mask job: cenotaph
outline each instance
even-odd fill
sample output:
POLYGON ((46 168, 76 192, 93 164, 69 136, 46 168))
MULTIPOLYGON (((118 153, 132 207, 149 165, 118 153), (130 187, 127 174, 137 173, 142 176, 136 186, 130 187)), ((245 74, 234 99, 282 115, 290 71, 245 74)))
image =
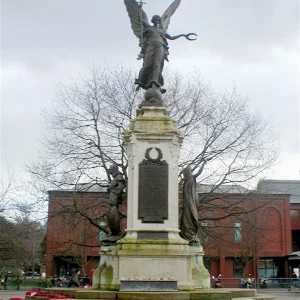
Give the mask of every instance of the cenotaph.
POLYGON ((163 80, 162 73, 164 60, 168 60, 168 46, 167 39, 173 40, 182 36, 189 40, 194 33, 171 36, 166 32, 172 15, 180 4, 180 0, 175 0, 161 17, 156 15, 152 19, 153 26, 149 24, 148 19, 142 8, 142 3, 138 3, 134 0, 124 0, 134 34, 140 39, 141 51, 137 59, 143 59, 143 65, 136 81, 137 89, 145 88, 144 100, 137 111, 136 119, 132 120, 128 129, 124 133, 124 140, 128 162, 127 205, 127 228, 125 237, 109 238, 114 243, 109 243, 101 247, 101 259, 99 267, 95 270, 93 281, 93 288, 103 290, 119 290, 121 281, 132 280, 148 280, 177 281, 177 290, 210 289, 210 276, 203 264, 203 250, 200 244, 191 244, 180 236, 179 224, 178 193, 178 156, 183 137, 178 128, 177 121, 170 118, 168 110, 163 103, 162 94, 167 91, 163 88, 163 80))

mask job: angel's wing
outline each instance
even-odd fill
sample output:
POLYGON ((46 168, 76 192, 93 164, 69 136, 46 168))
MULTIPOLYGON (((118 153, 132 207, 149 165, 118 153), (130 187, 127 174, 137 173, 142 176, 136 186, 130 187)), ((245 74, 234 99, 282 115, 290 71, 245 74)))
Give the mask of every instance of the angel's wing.
POLYGON ((130 20, 132 29, 135 35, 139 38, 142 36, 142 30, 144 30, 145 26, 149 26, 149 23, 148 18, 146 14, 135 0, 124 0, 124 3, 126 7, 130 20), (142 14, 142 19, 141 17, 142 14))
POLYGON ((181 1, 182 0, 175 0, 167 9, 162 16, 162 19, 161 23, 163 32, 166 33, 169 25, 170 23, 170 19, 171 17, 174 13, 178 7, 181 1))

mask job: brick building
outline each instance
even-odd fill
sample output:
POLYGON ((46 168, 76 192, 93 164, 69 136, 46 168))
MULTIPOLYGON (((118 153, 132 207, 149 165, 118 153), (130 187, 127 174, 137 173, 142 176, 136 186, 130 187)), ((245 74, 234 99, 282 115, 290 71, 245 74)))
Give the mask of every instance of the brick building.
MULTIPOLYGON (((199 209, 199 219, 204 218, 208 220, 202 221, 202 228, 200 234, 205 254, 205 263, 211 274, 216 276, 220 274, 225 278, 241 278, 249 274, 256 278, 263 276, 270 277, 288 277, 288 263, 287 256, 291 251, 291 232, 289 195, 285 194, 280 194, 242 193, 238 193, 233 189, 221 192, 216 191, 210 204, 213 207, 220 207, 221 209, 207 211, 199 209), (231 215, 228 218, 222 219, 227 214, 231 215)), ((207 194, 200 194, 200 203, 202 198, 206 198, 207 194)))
MULTIPOLYGON (((256 278, 263 275, 270 277, 290 277, 292 270, 297 267, 300 256, 300 181, 293 182, 293 190, 285 187, 286 181, 272 181, 277 184, 270 187, 270 181, 265 180, 259 182, 257 191, 253 193, 241 187, 236 187, 225 186, 211 194, 207 194, 206 186, 199 184, 199 194, 200 204, 198 213, 201 226, 199 233, 205 252, 205 264, 212 275, 222 274, 222 277, 231 278, 240 278, 244 275, 250 273, 256 278), (228 212, 232 215, 228 218, 222 219, 228 212)), ((100 259, 99 254, 98 229, 90 223, 98 221, 100 216, 104 214, 107 208, 106 200, 108 196, 104 188, 97 186, 74 191, 49 191, 49 216, 47 233, 46 272, 47 276, 58 274, 66 274, 80 265, 83 273, 88 274, 96 267, 100 259), (90 219, 82 218, 82 214, 88 215, 90 219), (73 210, 76 203, 77 211, 73 210)))
POLYGON ((296 271, 299 277, 300 273, 299 271, 300 269, 300 180, 261 180, 258 185, 258 189, 262 192, 272 194, 281 194, 285 193, 290 195, 290 213, 291 235, 291 242, 292 252, 288 254, 288 275, 290 276, 292 271, 296 271))
POLYGON ((92 270, 96 268, 99 262, 99 231, 92 223, 98 223, 99 217, 104 214, 107 209, 107 204, 108 195, 105 189, 99 186, 88 187, 84 185, 77 186, 76 192, 72 191, 49 191, 48 223, 47 227, 46 244, 46 276, 59 275, 70 275, 75 269, 79 269, 83 274, 91 274, 92 270), (86 214, 89 219, 85 218, 86 214))

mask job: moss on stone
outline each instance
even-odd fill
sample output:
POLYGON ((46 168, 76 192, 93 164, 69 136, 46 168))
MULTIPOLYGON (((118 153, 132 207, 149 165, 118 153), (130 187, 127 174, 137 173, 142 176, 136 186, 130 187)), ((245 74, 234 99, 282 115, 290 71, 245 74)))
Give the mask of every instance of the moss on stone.
POLYGON ((231 292, 227 291, 199 291, 195 292, 190 292, 190 299, 195 299, 199 300, 201 299, 205 300, 212 299, 219 299, 224 300, 228 299, 230 300, 232 299, 232 295, 231 292))
POLYGON ((154 245, 152 244, 169 245, 187 245, 188 243, 187 241, 178 239, 174 240, 170 239, 171 240, 152 239, 138 239, 131 237, 129 237, 125 236, 125 237, 117 242, 117 244, 147 244, 154 245))
POLYGON ((107 284, 111 284, 112 283, 113 275, 113 267, 111 265, 107 265, 105 262, 105 267, 101 273, 101 285, 102 283, 102 282, 107 284))
POLYGON ((75 292, 75 298, 78 299, 99 299, 99 290, 88 290, 84 289, 86 290, 79 290, 75 292))
POLYGON ((113 291, 100 291, 99 294, 99 299, 117 299, 117 293, 113 291))
POLYGON ((117 296, 118 296, 118 299, 127 300, 189 300, 190 298, 189 293, 187 292, 119 292, 117 296))

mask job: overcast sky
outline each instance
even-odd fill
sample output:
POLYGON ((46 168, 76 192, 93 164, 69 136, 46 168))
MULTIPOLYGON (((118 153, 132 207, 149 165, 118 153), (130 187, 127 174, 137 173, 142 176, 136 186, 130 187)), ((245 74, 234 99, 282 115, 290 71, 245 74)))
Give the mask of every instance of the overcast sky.
MULTIPOLYGON (((92 64, 101 65, 113 65, 121 63, 138 69, 142 62, 135 59, 139 51, 138 42, 131 29, 129 19, 123 0, 0 0, 1 8, 1 173, 5 173, 6 163, 18 174, 22 175, 21 170, 27 160, 35 158, 41 137, 45 132, 41 111, 50 106, 57 83, 68 82, 71 78, 87 71, 92 64)), ((172 69, 187 72, 197 68, 206 80, 217 90, 230 89, 234 83, 240 92, 249 97, 251 109, 259 109, 265 118, 270 118, 272 126, 279 139, 282 155, 281 163, 269 174, 269 178, 288 179, 300 179, 299 122, 300 117, 299 108, 299 0, 183 0, 172 18, 168 31, 172 35, 182 33, 195 32, 199 35, 197 41, 189 42, 184 39, 169 42, 170 50, 169 65, 172 69)), ((144 10, 150 18, 153 14, 162 14, 172 0, 145 0, 144 10)))

